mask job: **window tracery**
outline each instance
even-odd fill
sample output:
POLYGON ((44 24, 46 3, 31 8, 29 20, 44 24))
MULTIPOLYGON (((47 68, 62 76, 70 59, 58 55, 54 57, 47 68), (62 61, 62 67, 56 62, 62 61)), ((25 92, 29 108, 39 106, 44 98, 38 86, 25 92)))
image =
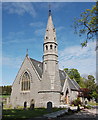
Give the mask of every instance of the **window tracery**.
POLYGON ((30 90, 30 74, 29 76, 28 72, 25 72, 22 77, 21 84, 21 89, 22 91, 26 91, 30 90))

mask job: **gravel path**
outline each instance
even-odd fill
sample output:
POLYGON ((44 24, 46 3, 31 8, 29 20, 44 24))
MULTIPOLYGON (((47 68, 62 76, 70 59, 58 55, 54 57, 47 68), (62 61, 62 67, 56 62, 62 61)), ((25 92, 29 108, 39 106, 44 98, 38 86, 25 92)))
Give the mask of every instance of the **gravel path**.
POLYGON ((98 120, 98 113, 97 109, 88 109, 90 110, 86 109, 85 110, 81 110, 81 111, 72 115, 66 115, 61 119, 59 120, 98 120))
POLYGON ((73 115, 66 115, 62 117, 57 118, 53 119, 51 118, 51 119, 47 119, 47 118, 33 118, 28 120, 98 120, 98 111, 97 111, 98 110, 98 108, 97 109, 89 109, 89 110, 88 109, 82 110, 79 112, 78 113, 74 113, 73 115), (96 111, 97 111, 97 112, 96 111))

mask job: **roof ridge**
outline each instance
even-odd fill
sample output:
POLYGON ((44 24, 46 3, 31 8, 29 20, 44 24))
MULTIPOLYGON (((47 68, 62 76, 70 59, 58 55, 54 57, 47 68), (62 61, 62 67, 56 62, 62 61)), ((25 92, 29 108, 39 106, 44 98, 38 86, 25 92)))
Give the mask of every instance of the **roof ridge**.
POLYGON ((32 58, 30 58, 30 59, 40 63, 43 63, 39 61, 32 58))

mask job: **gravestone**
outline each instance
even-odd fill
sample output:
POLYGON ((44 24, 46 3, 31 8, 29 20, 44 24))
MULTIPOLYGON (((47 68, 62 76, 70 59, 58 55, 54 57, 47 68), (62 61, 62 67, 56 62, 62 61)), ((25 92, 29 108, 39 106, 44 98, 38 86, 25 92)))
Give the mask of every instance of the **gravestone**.
POLYGON ((35 104, 34 99, 32 99, 30 105, 30 109, 33 110, 34 108, 34 102, 35 104))
POLYGON ((47 111, 50 112, 52 111, 52 102, 48 102, 47 105, 47 111))
POLYGON ((34 105, 35 104, 31 103, 30 108, 32 111, 34 109, 34 105))

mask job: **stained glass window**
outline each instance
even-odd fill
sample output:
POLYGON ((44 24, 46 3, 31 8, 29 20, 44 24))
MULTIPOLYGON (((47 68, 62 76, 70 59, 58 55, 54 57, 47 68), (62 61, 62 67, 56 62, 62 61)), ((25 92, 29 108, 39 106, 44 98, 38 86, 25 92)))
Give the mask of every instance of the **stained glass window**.
POLYGON ((21 85, 21 89, 22 91, 26 91, 30 90, 30 77, 28 73, 29 72, 25 72, 22 77, 21 85))

